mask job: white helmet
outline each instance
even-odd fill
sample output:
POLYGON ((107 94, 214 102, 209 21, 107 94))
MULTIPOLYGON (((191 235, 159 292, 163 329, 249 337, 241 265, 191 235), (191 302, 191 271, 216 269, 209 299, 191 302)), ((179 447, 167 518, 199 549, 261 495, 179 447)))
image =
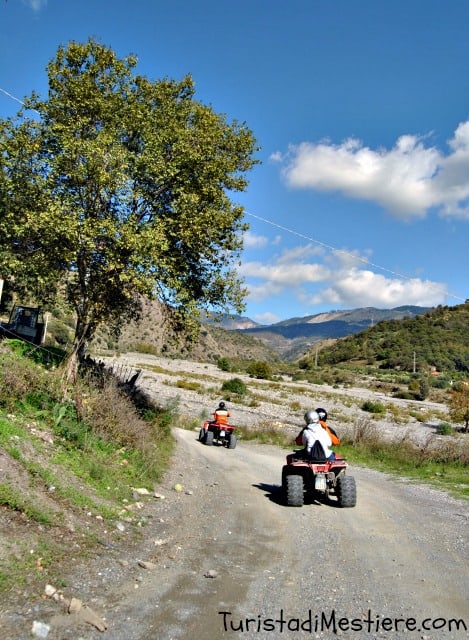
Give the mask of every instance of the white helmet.
POLYGON ((305 423, 308 425, 314 423, 318 423, 320 418, 319 417, 318 413, 314 410, 309 410, 305 413, 304 417, 305 423))

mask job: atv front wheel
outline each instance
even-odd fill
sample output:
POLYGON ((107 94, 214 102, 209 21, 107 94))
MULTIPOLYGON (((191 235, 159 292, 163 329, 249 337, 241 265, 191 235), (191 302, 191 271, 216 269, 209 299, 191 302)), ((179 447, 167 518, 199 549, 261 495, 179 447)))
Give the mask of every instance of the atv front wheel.
POLYGON ((202 427, 199 432, 198 440, 203 443, 205 435, 205 431, 202 427))
POLYGON ((339 505, 345 508, 350 507, 354 507, 356 504, 356 486, 354 477, 345 475, 341 475, 337 480, 336 492, 338 500, 339 505))
POLYGON ((304 488, 303 477, 300 475, 287 475, 285 479, 286 483, 286 500, 288 506, 301 507, 304 503, 304 488))

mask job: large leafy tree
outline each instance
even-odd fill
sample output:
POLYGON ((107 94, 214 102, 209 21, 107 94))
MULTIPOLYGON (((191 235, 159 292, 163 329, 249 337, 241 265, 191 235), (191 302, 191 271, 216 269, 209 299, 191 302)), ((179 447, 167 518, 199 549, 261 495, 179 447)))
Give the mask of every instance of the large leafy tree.
POLYGON ((243 209, 231 201, 231 194, 247 188, 246 174, 255 162, 256 141, 245 124, 231 122, 194 98, 194 86, 190 75, 179 81, 168 79, 153 81, 136 73, 136 57, 120 58, 109 48, 92 39, 85 43, 72 42, 58 49, 56 56, 48 65, 49 93, 46 100, 32 94, 15 118, 0 121, 0 275, 44 301, 60 292, 77 316, 74 352, 81 359, 100 324, 117 331, 129 318, 138 317, 141 296, 156 297, 177 313, 193 320, 201 308, 242 311, 244 290, 234 270, 242 247, 243 209))

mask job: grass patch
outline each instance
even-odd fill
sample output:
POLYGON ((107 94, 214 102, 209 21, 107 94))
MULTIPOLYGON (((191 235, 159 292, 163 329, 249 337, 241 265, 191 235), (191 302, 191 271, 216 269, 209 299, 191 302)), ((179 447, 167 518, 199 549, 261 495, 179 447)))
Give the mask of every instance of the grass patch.
POLYGON ((293 437, 289 434, 286 433, 284 427, 269 423, 262 423, 254 428, 242 427, 237 428, 236 432, 239 437, 246 441, 253 441, 262 444, 267 444, 276 445, 284 448, 293 446, 293 437))
POLYGON ((205 388, 199 382, 195 381, 182 379, 178 379, 175 386, 180 389, 182 389, 201 392, 205 388))
POLYGON ((361 408, 363 411, 375 414, 381 414, 386 412, 386 408, 382 403, 368 400, 361 405, 361 408))
POLYGON ((367 420, 356 422, 351 433, 341 439, 340 453, 356 465, 369 467, 380 471, 406 477, 418 481, 431 484, 448 491, 455 496, 468 499, 469 495, 468 470, 469 460, 469 441, 449 438, 443 443, 430 436, 424 443, 417 443, 408 436, 396 441, 384 441, 375 426, 367 420))
POLYGON ((28 519, 44 525, 51 525, 54 520, 54 514, 49 510, 43 509, 35 502, 30 501, 23 493, 8 483, 0 483, 0 505, 10 508, 11 510, 23 513, 28 519))

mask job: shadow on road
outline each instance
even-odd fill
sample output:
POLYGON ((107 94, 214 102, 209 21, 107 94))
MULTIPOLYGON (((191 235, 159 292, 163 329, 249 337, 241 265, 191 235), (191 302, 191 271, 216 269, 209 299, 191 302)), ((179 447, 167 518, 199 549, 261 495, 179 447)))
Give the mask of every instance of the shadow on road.
MULTIPOLYGON (((275 485, 264 483, 258 483, 251 485, 265 492, 265 496, 274 503, 283 506, 287 506, 286 503, 284 494, 281 485, 275 485)), ((306 492, 304 503, 306 505, 325 506, 333 508, 341 508, 338 501, 330 498, 323 500, 318 500, 306 492)))
POLYGON ((280 505, 285 506, 285 501, 281 486, 264 483, 258 483, 251 485, 265 492, 265 496, 270 500, 276 504, 280 505))

